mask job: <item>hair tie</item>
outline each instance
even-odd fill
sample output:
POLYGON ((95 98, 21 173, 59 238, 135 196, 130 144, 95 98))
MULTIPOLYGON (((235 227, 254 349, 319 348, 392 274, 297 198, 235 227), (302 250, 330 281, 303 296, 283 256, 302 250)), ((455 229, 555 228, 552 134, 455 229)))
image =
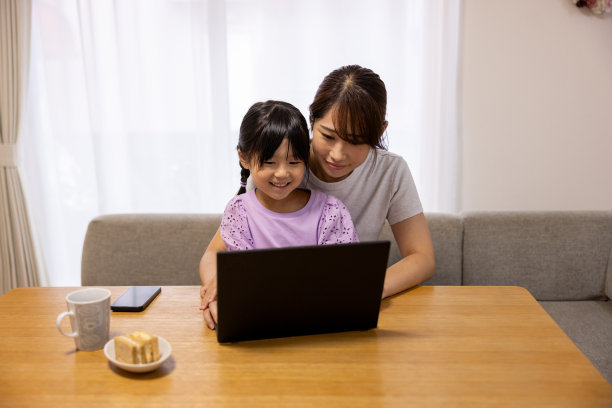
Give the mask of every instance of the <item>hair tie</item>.
POLYGON ((242 187, 246 187, 247 183, 246 181, 241 181, 240 186, 242 187))

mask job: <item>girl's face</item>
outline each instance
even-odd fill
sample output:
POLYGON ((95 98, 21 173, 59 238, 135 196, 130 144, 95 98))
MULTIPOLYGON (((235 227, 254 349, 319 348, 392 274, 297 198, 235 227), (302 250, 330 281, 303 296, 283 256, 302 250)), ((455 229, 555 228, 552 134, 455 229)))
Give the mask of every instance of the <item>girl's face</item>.
POLYGON ((353 170, 364 162, 372 146, 365 144, 353 144, 342 139, 337 135, 333 120, 334 109, 332 107, 325 116, 315 121, 313 125, 313 134, 311 143, 310 162, 313 173, 321 180, 327 182, 335 182, 343 180, 351 174, 353 170))
POLYGON ((286 137, 279 146, 272 157, 267 159, 260 167, 257 159, 252 159, 247 161, 240 151, 239 155, 242 166, 250 170, 252 179, 257 188, 256 195, 260 202, 267 208, 273 211, 281 212, 289 206, 295 198, 292 194, 300 184, 304 176, 305 170, 305 163, 294 157, 293 153, 289 147, 288 139, 286 137))

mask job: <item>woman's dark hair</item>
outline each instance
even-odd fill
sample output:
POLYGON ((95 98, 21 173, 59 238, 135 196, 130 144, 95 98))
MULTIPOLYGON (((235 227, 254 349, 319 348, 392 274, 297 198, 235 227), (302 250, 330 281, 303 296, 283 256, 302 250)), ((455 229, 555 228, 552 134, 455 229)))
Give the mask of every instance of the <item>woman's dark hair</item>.
MULTIPOLYGON (((239 141, 237 147, 248 161, 256 159, 260 167, 265 161, 272 157, 285 138, 287 138, 289 147, 295 158, 305 163, 306 169, 308 169, 309 146, 309 133, 306 119, 296 107, 286 102, 269 100, 265 102, 257 102, 249 108, 242 121, 239 134, 239 141)), ((241 166, 241 187, 237 194, 243 194, 246 190, 246 182, 251 172, 241 166)))
POLYGON ((320 85, 310 108, 310 126, 314 127, 314 122, 324 116, 333 108, 335 111, 333 120, 336 131, 339 137, 351 143, 366 144, 376 148, 386 148, 382 139, 385 126, 387 95, 385 85, 378 75, 371 70, 357 65, 348 65, 337 69, 328 74, 320 85))

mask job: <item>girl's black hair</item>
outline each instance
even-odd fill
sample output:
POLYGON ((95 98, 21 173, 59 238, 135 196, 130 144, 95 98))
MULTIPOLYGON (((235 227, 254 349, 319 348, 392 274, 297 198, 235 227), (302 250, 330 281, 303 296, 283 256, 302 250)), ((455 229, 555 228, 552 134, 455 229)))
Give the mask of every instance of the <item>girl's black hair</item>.
MULTIPOLYGON (((265 102, 257 102, 249 108, 242 121, 239 134, 239 141, 237 147, 241 152, 246 160, 256 159, 259 166, 272 157, 285 138, 288 139, 289 148, 296 159, 304 162, 308 171, 309 143, 309 133, 306 119, 296 107, 286 102, 269 100, 265 102)), ((246 182, 251 172, 241 166, 241 186, 237 194, 246 193, 246 182)))

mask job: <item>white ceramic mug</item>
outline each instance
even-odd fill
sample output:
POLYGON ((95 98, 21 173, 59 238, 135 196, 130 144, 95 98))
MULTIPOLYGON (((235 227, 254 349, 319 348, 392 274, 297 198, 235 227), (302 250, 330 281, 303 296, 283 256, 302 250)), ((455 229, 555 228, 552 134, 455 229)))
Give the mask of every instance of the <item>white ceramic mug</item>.
POLYGON ((59 331, 64 335, 75 339, 76 348, 80 350, 89 351, 97 350, 103 348, 109 337, 110 315, 110 302, 111 292, 103 288, 88 288, 75 291, 70 293, 66 296, 66 302, 69 310, 58 315, 56 322, 59 331), (61 326, 62 319, 69 315, 73 333, 66 333, 61 326))

